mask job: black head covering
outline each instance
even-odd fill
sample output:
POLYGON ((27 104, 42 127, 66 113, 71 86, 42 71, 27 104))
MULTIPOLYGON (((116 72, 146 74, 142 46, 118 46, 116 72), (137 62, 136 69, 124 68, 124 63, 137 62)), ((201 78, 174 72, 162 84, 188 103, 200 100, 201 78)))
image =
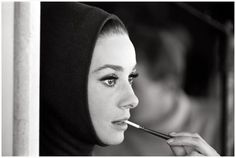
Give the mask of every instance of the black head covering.
POLYGON ((97 8, 78 3, 48 2, 43 2, 41 5, 41 44, 40 89, 40 155, 90 155, 95 144, 103 145, 97 137, 92 124, 88 108, 87 85, 89 69, 94 48, 98 35, 105 23, 109 20, 119 20, 117 17, 97 8))

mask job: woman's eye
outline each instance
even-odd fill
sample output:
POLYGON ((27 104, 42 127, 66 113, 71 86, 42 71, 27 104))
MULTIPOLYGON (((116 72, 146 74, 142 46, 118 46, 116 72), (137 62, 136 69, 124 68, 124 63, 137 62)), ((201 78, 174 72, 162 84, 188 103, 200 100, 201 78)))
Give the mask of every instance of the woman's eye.
POLYGON ((128 79, 130 84, 132 85, 135 78, 137 78, 139 74, 137 73, 132 73, 129 75, 129 79, 128 79))
POLYGON ((132 86, 134 78, 130 77, 129 78, 129 82, 132 86))
POLYGON ((112 87, 116 84, 116 79, 108 79, 103 81, 107 86, 112 87))
POLYGON ((102 83, 109 87, 114 87, 115 86, 118 79, 117 75, 113 74, 106 76, 100 79, 101 82, 102 80, 102 83))

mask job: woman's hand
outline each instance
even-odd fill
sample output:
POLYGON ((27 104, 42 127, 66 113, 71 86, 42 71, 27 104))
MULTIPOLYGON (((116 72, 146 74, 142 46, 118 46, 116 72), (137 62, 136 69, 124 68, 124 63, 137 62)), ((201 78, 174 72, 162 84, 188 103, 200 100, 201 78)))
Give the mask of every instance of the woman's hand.
POLYGON ((208 143, 197 134, 187 133, 184 132, 178 133, 177 133, 174 132, 169 134, 174 138, 172 138, 166 141, 170 145, 171 149, 176 156, 220 156, 211 146, 207 144, 208 143))

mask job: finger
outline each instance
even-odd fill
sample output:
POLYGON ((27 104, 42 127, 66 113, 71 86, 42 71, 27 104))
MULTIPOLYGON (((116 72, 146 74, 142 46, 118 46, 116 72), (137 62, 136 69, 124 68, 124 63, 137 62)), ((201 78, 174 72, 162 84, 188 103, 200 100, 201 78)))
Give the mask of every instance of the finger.
POLYGON ((170 146, 171 149, 175 156, 183 156, 187 155, 187 154, 183 146, 170 146))
POLYGON ((187 137, 196 138, 203 142, 203 143, 207 144, 207 142, 197 133, 193 133, 183 132, 175 133, 177 132, 173 132, 168 135, 170 135, 174 137, 187 137))
POLYGON ((172 138, 167 141, 169 145, 174 146, 188 146, 193 148, 204 155, 206 154, 205 148, 206 149, 209 147, 206 147, 205 143, 199 138, 193 137, 180 136, 172 138))
POLYGON ((194 149, 193 148, 188 146, 184 146, 185 150, 187 153, 188 156, 194 149))
POLYGON ((187 156, 205 156, 201 154, 193 148, 189 146, 184 146, 186 153, 187 151, 187 156))
POLYGON ((198 152, 194 150, 187 156, 205 156, 203 155, 198 152))
POLYGON ((203 155, 208 156, 219 156, 219 154, 210 146, 200 137, 185 137, 180 136, 172 138, 168 140, 167 139, 168 144, 172 146, 186 146, 184 147, 188 146, 191 147, 198 152, 203 155))
POLYGON ((175 137, 180 136, 182 136, 185 137, 183 136, 188 137, 200 137, 198 133, 191 133, 185 132, 181 132, 175 133, 177 132, 173 132, 168 135, 170 135, 175 137))
POLYGON ((167 142, 170 146, 171 149, 174 154, 174 155, 179 156, 183 156, 187 155, 187 152, 184 146, 178 146, 170 145, 169 142, 171 140, 167 140, 167 142))

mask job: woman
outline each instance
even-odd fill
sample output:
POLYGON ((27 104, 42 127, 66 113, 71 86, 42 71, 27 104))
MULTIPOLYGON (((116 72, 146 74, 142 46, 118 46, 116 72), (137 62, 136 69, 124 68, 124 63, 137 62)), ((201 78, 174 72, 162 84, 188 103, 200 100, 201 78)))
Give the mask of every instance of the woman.
MULTIPOLYGON (((102 146, 120 144, 124 138, 124 132, 127 128, 127 124, 123 122, 129 119, 130 115, 130 109, 135 108, 138 104, 138 100, 133 91, 132 86, 133 79, 138 76, 135 70, 136 61, 135 56, 135 50, 129 38, 127 31, 119 18, 100 9, 77 3, 42 3, 41 18, 41 59, 40 84, 40 155, 92 155, 93 146, 97 144, 102 146)), ((185 145, 193 147, 191 154, 216 155, 217 153, 200 138, 200 136, 187 133, 172 133, 173 139, 167 140, 176 155, 181 155, 185 150, 185 145)))

